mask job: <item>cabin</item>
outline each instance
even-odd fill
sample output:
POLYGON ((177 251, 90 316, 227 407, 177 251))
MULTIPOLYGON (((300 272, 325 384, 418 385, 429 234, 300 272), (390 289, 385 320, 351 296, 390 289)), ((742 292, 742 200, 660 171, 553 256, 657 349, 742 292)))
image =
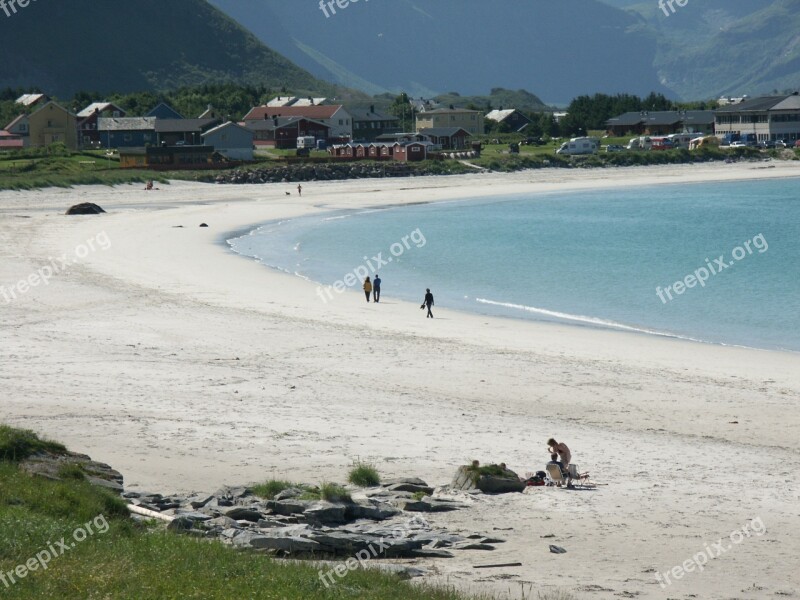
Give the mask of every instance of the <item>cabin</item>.
POLYGON ((400 132, 400 122, 397 117, 376 112, 373 104, 368 111, 352 111, 353 121, 353 139, 360 141, 375 141, 378 136, 400 132))
POLYGON ((254 133, 254 143, 255 147, 264 146, 279 149, 297 149, 297 138, 302 137, 313 137, 317 140, 328 140, 330 136, 330 127, 323 122, 299 117, 276 117, 268 120, 244 121, 243 126, 254 133))
POLYGON ((451 150, 459 150, 467 148, 469 139, 472 135, 463 128, 457 127, 445 127, 443 128, 426 128, 420 129, 418 133, 433 144, 442 149, 451 150))
POLYGON ((187 146, 153 146, 141 148, 123 148, 119 150, 120 160, 120 168, 144 168, 156 170, 210 169, 217 168, 223 164, 223 157, 215 152, 213 146, 187 146))
POLYGON ((100 117, 98 121, 98 128, 100 145, 104 148, 137 148, 157 144, 157 138, 155 128, 157 119, 153 117, 136 117, 106 118, 100 117))
POLYGON ((223 156, 231 160, 242 161, 253 161, 254 132, 241 125, 229 121, 208 130, 201 135, 204 145, 212 146, 223 156))

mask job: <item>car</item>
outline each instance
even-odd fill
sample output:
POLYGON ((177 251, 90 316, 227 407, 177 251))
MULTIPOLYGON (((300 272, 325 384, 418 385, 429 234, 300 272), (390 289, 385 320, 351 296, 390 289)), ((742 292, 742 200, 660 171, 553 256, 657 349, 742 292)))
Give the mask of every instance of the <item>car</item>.
POLYGON ((775 148, 777 148, 782 149, 787 148, 788 144, 783 140, 776 140, 775 143, 775 148))
POLYGON ((800 140, 797 140, 795 143, 794 147, 796 148, 800 148, 800 140))
POLYGON ((732 148, 743 148, 748 147, 746 143, 742 141, 736 141, 731 143, 729 147, 732 148))
POLYGON ((762 149, 772 149, 776 148, 776 145, 775 141, 770 140, 766 140, 758 143, 758 147, 762 149))
POLYGON ((606 153, 613 152, 621 152, 625 150, 625 147, 621 145, 617 144, 610 144, 605 146, 605 151, 606 153))

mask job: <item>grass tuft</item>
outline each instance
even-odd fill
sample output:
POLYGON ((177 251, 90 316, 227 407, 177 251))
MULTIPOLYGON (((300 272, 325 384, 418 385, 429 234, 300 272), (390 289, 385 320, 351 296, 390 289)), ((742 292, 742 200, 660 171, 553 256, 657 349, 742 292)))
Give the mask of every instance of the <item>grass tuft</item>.
POLYGON ((37 434, 29 430, 19 429, 14 428, 4 425, 0 425, 0 461, 20 461, 30 456, 39 452, 56 453, 65 452, 66 448, 61 444, 39 438, 37 434))
POLYGON ((281 492, 291 488, 299 488, 304 489, 305 486, 284 480, 277 480, 273 479, 267 481, 264 483, 256 485, 251 488, 255 495, 266 499, 271 500, 281 492))
POLYGON ((335 483, 325 482, 320 487, 319 497, 324 500, 331 502, 353 502, 350 493, 343 487, 335 483))
POLYGON ((353 484, 360 487, 374 487, 380 485, 380 476, 374 464, 363 462, 359 460, 354 462, 353 467, 350 471, 348 477, 348 481, 353 484))

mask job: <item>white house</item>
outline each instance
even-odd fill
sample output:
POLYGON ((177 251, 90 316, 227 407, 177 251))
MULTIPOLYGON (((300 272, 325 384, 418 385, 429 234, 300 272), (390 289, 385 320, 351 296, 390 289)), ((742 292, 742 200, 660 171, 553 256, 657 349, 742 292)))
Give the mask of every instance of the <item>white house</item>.
POLYGON ((202 134, 204 145, 209 146, 213 146, 215 150, 227 158, 232 160, 253 161, 254 131, 230 121, 225 123, 211 129, 202 134))

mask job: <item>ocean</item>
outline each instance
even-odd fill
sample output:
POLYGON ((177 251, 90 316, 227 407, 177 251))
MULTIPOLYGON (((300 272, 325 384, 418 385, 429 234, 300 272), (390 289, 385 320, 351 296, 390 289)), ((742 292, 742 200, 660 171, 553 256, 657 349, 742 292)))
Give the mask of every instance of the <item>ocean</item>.
POLYGON ((338 293, 348 287, 360 293, 363 274, 380 273, 383 297, 421 302, 426 288, 431 288, 438 306, 497 316, 633 331, 713 343, 800 352, 800 179, 675 185, 610 190, 518 195, 335 213, 265 224, 229 242, 233 250, 271 267, 318 282, 319 302, 358 302, 364 297, 338 293))

